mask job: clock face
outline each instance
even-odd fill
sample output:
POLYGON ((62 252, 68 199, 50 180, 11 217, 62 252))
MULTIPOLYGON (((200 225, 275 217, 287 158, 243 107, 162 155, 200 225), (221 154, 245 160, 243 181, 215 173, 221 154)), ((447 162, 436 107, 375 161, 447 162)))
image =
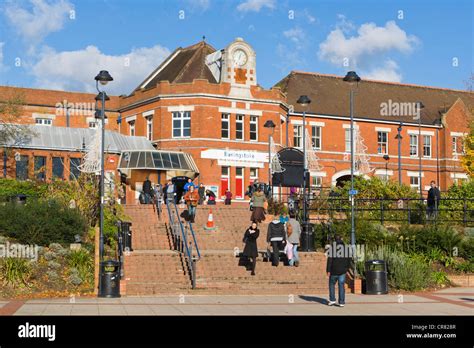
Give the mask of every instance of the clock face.
POLYGON ((246 53, 241 49, 238 49, 233 52, 233 59, 236 65, 238 66, 242 66, 246 64, 248 58, 246 53))

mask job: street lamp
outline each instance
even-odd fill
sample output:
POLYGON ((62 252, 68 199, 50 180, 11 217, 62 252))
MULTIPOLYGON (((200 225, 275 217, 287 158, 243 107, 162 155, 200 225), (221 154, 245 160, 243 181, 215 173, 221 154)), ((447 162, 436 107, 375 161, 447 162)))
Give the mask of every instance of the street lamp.
MULTIPOLYGON (((355 165, 354 150, 354 126, 353 113, 354 85, 358 85, 361 80, 357 73, 353 71, 349 71, 343 79, 343 81, 350 83, 350 118, 351 154, 351 190, 350 194, 351 200, 351 245, 355 253, 355 242, 356 244, 355 235, 355 228, 354 205, 354 169, 355 165)), ((354 265, 354 277, 356 273, 356 268, 354 265)), ((356 256, 354 252, 354 257, 356 256)))
POLYGON ((385 170, 386 168, 385 175, 385 179, 387 183, 388 181, 388 162, 390 159, 389 155, 387 154, 386 153, 383 157, 383 158, 386 162, 385 163, 385 170))
POLYGON ((306 243, 301 243, 303 251, 312 251, 314 248, 314 243, 312 239, 312 231, 310 231, 310 227, 308 222, 307 203, 307 199, 306 186, 308 174, 306 150, 306 108, 311 102, 310 98, 306 95, 302 95, 298 98, 297 102, 303 109, 303 141, 302 139, 303 145, 304 166, 303 187, 303 236, 302 240, 306 243))
POLYGON ((421 134, 421 110, 425 107, 423 103, 421 101, 417 101, 419 102, 416 102, 416 111, 418 119, 419 133, 418 145, 419 147, 419 183, 420 195, 420 199, 423 199, 422 180, 422 158, 423 144, 421 134))
MULTIPOLYGON (((270 134, 269 132, 268 143, 268 153, 269 157, 268 168, 268 182, 270 186, 271 176, 271 138, 274 132, 274 130, 276 126, 272 120, 267 120, 264 125, 264 127, 271 130, 270 134)), ((273 196, 273 191, 272 194, 273 196)))
POLYGON ((403 123, 401 121, 397 129, 398 133, 396 137, 395 137, 398 141, 398 177, 399 185, 403 184, 402 183, 402 174, 401 155, 401 141, 403 138, 401 135, 403 123))
POLYGON ((105 164, 105 102, 110 99, 105 92, 99 89, 99 84, 105 86, 109 82, 114 80, 107 71, 103 70, 95 77, 96 83, 96 88, 99 93, 96 97, 96 101, 101 100, 101 108, 100 115, 102 128, 101 131, 101 162, 100 185, 100 229, 99 262, 99 296, 104 295, 104 291, 102 281, 101 282, 103 269, 101 264, 103 260, 104 248, 104 186, 105 164))

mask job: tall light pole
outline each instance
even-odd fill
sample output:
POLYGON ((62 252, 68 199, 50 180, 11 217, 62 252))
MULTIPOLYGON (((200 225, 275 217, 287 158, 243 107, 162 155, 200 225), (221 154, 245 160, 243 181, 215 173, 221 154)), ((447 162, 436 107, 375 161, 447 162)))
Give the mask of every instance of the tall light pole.
POLYGON ((388 181, 388 163, 390 159, 389 155, 387 154, 386 153, 383 157, 383 158, 385 161, 385 174, 386 184, 388 181))
POLYGON ((100 227, 99 262, 99 296, 104 295, 103 291, 104 291, 101 279, 103 270, 101 264, 103 260, 104 252, 104 186, 105 164, 105 101, 110 99, 105 92, 99 89, 99 83, 104 86, 113 79, 107 71, 103 70, 95 77, 96 83, 96 88, 99 93, 96 97, 96 100, 101 100, 101 110, 100 115, 102 128, 101 131, 101 161, 100 184, 100 227))
MULTIPOLYGON (((354 146, 354 117, 353 113, 354 95, 354 85, 358 85, 361 79, 355 71, 349 71, 343 79, 343 81, 350 83, 350 120, 351 152, 351 190, 350 194, 351 200, 351 244, 353 252, 355 251, 355 245, 356 241, 355 236, 355 231, 354 200, 355 196, 354 187, 354 169, 355 165, 354 146)), ((356 268, 354 265, 354 272, 356 272, 356 268)), ((355 252, 353 256, 355 257, 355 252)))
MULTIPOLYGON (((268 183, 270 186, 271 180, 271 138, 274 132, 274 130, 276 126, 272 120, 267 120, 264 125, 264 128, 266 128, 270 130, 269 136, 268 139, 268 154, 269 158, 268 167, 268 183)), ((272 198, 273 196, 273 189, 272 191, 272 198)))
POLYGON ((398 128, 397 129, 398 133, 396 137, 396 138, 398 141, 398 177, 399 185, 402 185, 402 173, 401 154, 401 141, 403 138, 401 135, 403 123, 401 121, 398 128))
POLYGON ((314 243, 312 239, 312 232, 308 223, 307 200, 306 184, 308 175, 308 166, 306 152, 306 108, 311 102, 310 98, 305 95, 301 95, 297 101, 297 103, 303 107, 303 125, 302 129, 303 133, 303 152, 304 160, 303 193, 303 240, 305 243, 301 243, 303 251, 312 251, 314 248, 314 243))
POLYGON ((419 181, 420 197, 421 201, 423 199, 422 180, 422 159, 423 145, 421 133, 421 111, 424 107, 424 105, 421 101, 417 101, 419 102, 416 102, 416 110, 418 119, 419 135, 418 143, 419 147, 419 181))

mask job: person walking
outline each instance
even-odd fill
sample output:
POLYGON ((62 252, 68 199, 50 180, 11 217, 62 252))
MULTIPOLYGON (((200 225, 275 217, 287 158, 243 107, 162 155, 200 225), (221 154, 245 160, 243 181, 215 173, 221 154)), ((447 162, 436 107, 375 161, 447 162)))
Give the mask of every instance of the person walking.
POLYGON ((225 205, 231 205, 232 193, 227 189, 226 188, 225 195, 225 205))
POLYGON ((255 222, 259 223, 265 220, 265 211, 264 207, 267 200, 261 188, 259 187, 253 194, 251 200, 251 201, 253 208, 250 220, 253 222, 255 222))
POLYGON ((284 226, 280 221, 278 215, 274 215, 274 219, 272 221, 268 226, 267 235, 267 241, 268 245, 272 247, 272 266, 278 267, 279 262, 279 256, 280 250, 283 250, 287 239, 285 230, 284 226))
POLYGON ((188 192, 191 186, 195 188, 196 188, 196 187, 193 182, 191 178, 189 178, 187 182, 184 186, 184 188, 183 188, 185 193, 188 192))
POLYGON ((287 230, 288 242, 293 245, 292 253, 292 257, 289 261, 290 266, 294 266, 299 267, 299 256, 297 250, 300 242, 301 232, 301 227, 299 223, 296 219, 295 213, 290 213, 290 217, 287 226, 287 230))
POLYGON ((335 240, 329 250, 327 261, 326 271, 329 278, 329 298, 328 305, 332 306, 336 304, 335 289, 335 284, 338 283, 338 305, 343 308, 345 304, 345 289, 344 289, 346 273, 351 268, 351 258, 345 252, 346 248, 340 235, 335 235, 335 240), (339 255, 339 251, 340 249, 344 250, 343 255, 339 255))
POLYGON ((169 180, 167 185, 166 188, 166 203, 171 202, 173 201, 176 194, 175 191, 175 185, 171 182, 173 181, 169 180))
POLYGON ((159 212, 160 217, 161 215, 162 208, 161 206, 163 202, 163 189, 161 184, 156 184, 153 189, 153 196, 155 204, 159 212))
POLYGON ((257 223, 253 222, 249 228, 245 232, 243 240, 245 244, 243 252, 243 256, 247 258, 250 262, 250 267, 252 277, 255 275, 256 261, 258 254, 257 240, 259 236, 259 230, 257 226, 257 223))
POLYGON ((436 218, 437 216, 440 199, 441 199, 441 195, 440 191, 436 185, 436 181, 431 181, 430 185, 431 187, 428 192, 427 203, 427 210, 428 218, 436 218))
POLYGON ((184 199, 186 203, 188 208, 189 220, 191 223, 195 223, 196 208, 198 204, 199 199, 199 195, 194 186, 192 185, 193 186, 189 186, 189 189, 184 196, 184 199))
POLYGON ((199 198, 198 204, 201 205, 202 205, 205 200, 205 188, 203 184, 201 183, 199 186, 198 190, 199 198))
POLYGON ((148 175, 143 183, 142 190, 144 194, 144 204, 148 204, 151 202, 152 188, 152 184, 148 177, 148 175))

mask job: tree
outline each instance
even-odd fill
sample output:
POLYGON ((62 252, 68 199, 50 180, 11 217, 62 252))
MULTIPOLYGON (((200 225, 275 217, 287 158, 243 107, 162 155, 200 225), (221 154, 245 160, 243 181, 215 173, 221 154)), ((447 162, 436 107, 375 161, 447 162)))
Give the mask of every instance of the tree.
POLYGON ((31 130, 27 127, 18 123, 19 118, 22 114, 25 103, 23 94, 19 93, 14 93, 5 100, 0 100, 0 144, 5 145, 11 142, 19 144, 32 134, 31 130))
POLYGON ((464 146, 464 153, 461 159, 461 164, 471 179, 474 175, 474 121, 471 121, 469 134, 465 136, 463 140, 464 146))

